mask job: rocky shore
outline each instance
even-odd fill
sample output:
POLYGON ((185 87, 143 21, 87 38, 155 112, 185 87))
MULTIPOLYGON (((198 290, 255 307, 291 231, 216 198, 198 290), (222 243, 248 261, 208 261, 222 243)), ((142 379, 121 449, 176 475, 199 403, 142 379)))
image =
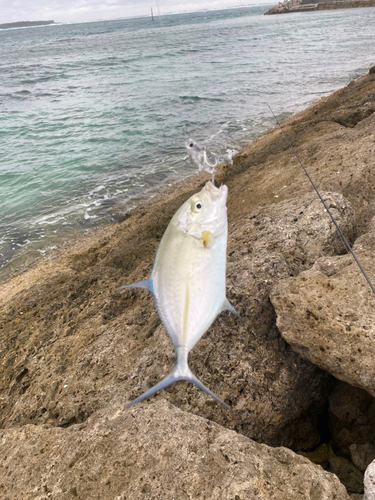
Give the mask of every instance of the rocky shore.
POLYGON ((302 12, 324 10, 343 9, 365 7, 375 7, 375 0, 316 0, 318 1, 310 0, 285 0, 280 2, 267 11, 264 15, 280 14, 296 12, 302 12))
MULTIPOLYGON (((115 290, 118 286, 148 278, 160 239, 174 213, 189 196, 200 189, 208 178, 195 174, 132 211, 123 223, 104 227, 52 253, 18 276, 3 281, 0 290, 0 454, 0 497, 6 499, 207 499, 264 500, 268 499, 361 500, 365 481, 368 500, 375 486, 375 458, 374 296, 346 249, 277 127, 264 134, 234 158, 234 165, 221 164, 216 180, 227 185, 229 230, 227 276, 228 297, 245 321, 241 323, 227 312, 220 316, 190 354, 190 367, 202 382, 234 409, 230 413, 192 385, 181 381, 128 411, 123 406, 167 374, 175 364, 174 349, 160 322, 150 295, 146 290, 115 290)), ((375 169, 375 69, 368 74, 284 122, 283 127, 369 275, 375 283, 375 169)))

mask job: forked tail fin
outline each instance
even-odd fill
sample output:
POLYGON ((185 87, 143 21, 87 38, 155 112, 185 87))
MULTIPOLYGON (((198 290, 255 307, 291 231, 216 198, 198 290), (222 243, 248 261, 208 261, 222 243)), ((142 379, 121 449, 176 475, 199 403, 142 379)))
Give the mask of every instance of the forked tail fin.
POLYGON ((139 396, 128 404, 125 408, 128 408, 150 397, 157 392, 165 388, 175 382, 179 378, 176 378, 174 374, 177 367, 172 371, 172 372, 159 382, 139 396))
POLYGON ((158 383, 139 396, 127 405, 126 408, 128 408, 143 400, 148 398, 157 392, 165 388, 175 382, 179 380, 185 380, 190 382, 194 384, 203 391, 205 392, 222 405, 227 409, 232 411, 231 407, 225 403, 217 396, 211 391, 193 374, 187 365, 181 370, 180 364, 178 363, 171 373, 158 383))
POLYGON ((209 389, 191 372, 191 377, 188 378, 184 378, 184 380, 188 380, 194 384, 203 391, 209 395, 214 399, 221 404, 227 409, 231 411, 233 411, 231 407, 225 403, 215 394, 209 389))

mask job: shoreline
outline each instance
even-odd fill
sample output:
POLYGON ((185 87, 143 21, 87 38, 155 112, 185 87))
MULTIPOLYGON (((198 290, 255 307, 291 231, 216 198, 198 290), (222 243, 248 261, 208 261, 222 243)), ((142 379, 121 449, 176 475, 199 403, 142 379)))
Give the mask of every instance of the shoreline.
POLYGON ((328 1, 321 0, 317 1, 311 0, 311 3, 301 3, 301 0, 285 0, 272 7, 263 15, 270 15, 290 13, 301 12, 306 12, 328 10, 343 9, 354 8, 375 7, 375 0, 326 0, 328 1))
POLYGON ((116 227, 124 222, 133 211, 146 204, 155 197, 163 196, 163 193, 174 187, 176 184, 183 183, 185 179, 195 176, 195 173, 175 174, 171 177, 133 197, 126 201, 113 205, 111 213, 107 213, 107 219, 94 227, 82 229, 78 227, 73 228, 65 232, 61 231, 57 234, 52 234, 44 240, 44 244, 41 246, 39 241, 35 241, 35 247, 28 247, 26 252, 23 248, 14 256, 5 263, 0 269, 0 285, 35 267, 36 264, 45 258, 55 258, 60 251, 65 252, 66 249, 79 244, 80 240, 85 240, 99 232, 107 227, 116 227), (111 216, 112 222, 107 221, 111 216))
MULTIPOLYGON (((16 261, 16 269, 8 269, 8 262, 0 272, 0 283, 4 284, 33 269, 46 259, 56 259, 60 258, 60 253, 64 254, 74 248, 89 245, 97 239, 102 232, 106 232, 106 228, 110 233, 115 232, 115 229, 120 226, 130 217, 140 211, 149 210, 148 206, 154 201, 157 204, 161 202, 165 196, 173 196, 174 191, 179 192, 185 191, 183 185, 187 179, 191 179, 192 185, 196 185, 197 190, 202 186, 205 175, 195 172, 179 179, 166 180, 160 185, 155 186, 148 191, 148 195, 133 207, 124 213, 120 210, 118 216, 123 218, 123 221, 110 223, 106 222, 95 228, 85 230, 85 234, 80 234, 78 231, 72 234, 56 246, 46 248, 40 255, 29 258, 29 251, 25 257, 27 262, 19 264, 19 258, 10 261, 10 266, 16 261)), ((254 139, 251 143, 236 155, 234 159, 234 165, 224 164, 218 174, 224 169, 224 171, 231 171, 235 165, 244 160, 254 144, 278 130, 277 125, 254 139)), ((287 124, 289 121, 306 113, 320 102, 327 99, 351 85, 354 82, 350 82, 347 86, 337 90, 315 102, 305 109, 294 114, 287 118, 283 123, 287 124)), ((52 239, 52 243, 56 243, 56 239, 52 239)), ((206 181, 211 177, 207 175, 206 181)), ((364 77, 361 77, 355 81, 359 80, 364 77)), ((216 179, 219 178, 217 174, 216 179)))
MULTIPOLYGON (((116 291, 119 286, 148 278, 160 240, 175 211, 211 177, 192 174, 131 211, 124 222, 99 228, 39 261, 31 268, 3 283, 0 292, 0 359, 3 368, 0 382, 2 439, 9 457, 6 470, 0 472, 5 494, 13 490, 25 498, 32 486, 22 480, 37 467, 45 471, 44 460, 56 460, 60 468, 43 473, 38 485, 48 484, 48 491, 56 491, 61 483, 89 499, 93 483, 98 487, 103 498, 115 497, 126 491, 129 499, 138 498, 146 484, 163 499, 167 490, 178 496, 181 490, 180 472, 171 469, 170 457, 177 457, 177 448, 162 450, 157 458, 133 459, 160 435, 177 435, 190 468, 197 466, 196 483, 185 482, 190 498, 212 498, 222 485, 236 484, 236 490, 225 490, 232 499, 238 491, 247 494, 259 467, 271 459, 288 466, 280 475, 268 474, 273 487, 257 483, 256 487, 276 499, 284 500, 287 489, 276 486, 277 479, 291 486, 290 474, 307 482, 306 497, 311 493, 310 474, 317 474, 320 491, 328 491, 328 483, 346 499, 343 483, 352 494, 363 492, 363 474, 348 447, 368 428, 375 429, 374 412, 373 363, 364 363, 360 370, 361 357, 375 349, 371 311, 354 300, 373 301, 359 277, 339 283, 341 273, 353 272, 354 265, 337 240, 336 233, 278 128, 273 128, 260 136, 234 157, 234 165, 221 164, 214 181, 228 185, 227 297, 243 318, 243 324, 223 312, 191 352, 191 368, 203 382, 234 409, 230 414, 189 383, 176 384, 126 412, 123 406, 168 373, 175 362, 174 348, 161 325, 149 292, 136 290, 116 291), (340 440, 340 433, 346 424, 338 409, 357 408, 359 400, 364 401, 352 441, 340 440), (121 440, 110 441, 114 426, 129 429, 133 421, 131 445, 111 454, 121 440), (253 473, 242 476, 233 465, 244 461, 245 448, 265 451, 257 466, 250 453, 245 456, 253 473), (125 465, 109 484, 107 472, 98 468, 93 482, 89 464, 108 465, 114 471, 119 460, 125 465), (306 348, 289 335, 312 331, 318 325, 313 347, 306 348), (337 352, 328 344, 338 323, 340 345, 350 344, 350 356, 337 352), (94 440, 109 438, 104 447, 81 453, 87 436, 94 440), (339 472, 343 458, 359 477, 355 485, 339 472), (303 297, 311 305, 283 310, 290 285, 293 303, 303 297), (210 438, 204 445, 192 431, 201 422, 210 438), (214 462, 218 459, 225 482, 215 471, 214 462), (302 323, 285 327, 286 316, 302 323), (368 342, 365 350, 354 343, 363 338, 368 342), (310 292, 323 279, 323 291, 310 292), (317 362, 311 352, 314 346, 321 354, 317 362), (322 315, 327 311, 333 315, 332 324, 322 315), (58 435, 59 450, 50 446, 58 435), (206 473, 200 473, 203 454, 206 473), (213 430, 222 436, 211 440, 213 430), (8 469, 14 476, 5 480, 8 469), (176 430, 183 419, 183 429, 176 430)), ((375 259, 372 242, 375 238, 375 176, 371 168, 374 152, 375 96, 375 67, 370 72, 287 119, 281 126, 322 194, 327 197, 341 227, 371 273, 375 259)), ((375 448, 375 438, 370 432, 364 444, 375 448)), ((302 490, 299 482, 293 489, 296 499, 302 490)))
MULTIPOLYGON (((114 206, 113 212, 106 216, 114 218, 115 222, 104 221, 95 227, 85 229, 80 231, 78 227, 68 230, 66 234, 50 235, 48 239, 49 243, 47 244, 45 239, 42 246, 39 241, 35 241, 35 247, 28 247, 26 252, 23 248, 15 255, 11 257, 0 269, 0 284, 5 283, 35 267, 41 261, 45 258, 57 258, 59 252, 78 244, 81 239, 94 238, 97 231, 99 232, 104 228, 118 225, 128 218, 130 213, 147 204, 153 198, 162 199, 164 192, 168 191, 176 186, 184 183, 186 179, 193 177, 199 173, 194 171, 193 173, 175 174, 171 179, 167 178, 161 183, 150 188, 133 198, 124 203, 114 206)), ((301 111, 297 111, 293 113, 283 113, 291 118, 311 107, 318 101, 315 100, 306 108, 301 111)), ((273 127, 267 131, 263 132, 252 140, 251 144, 273 129, 273 127)), ((246 147, 237 154, 241 155, 248 147, 246 147)), ((328 94, 324 96, 327 97, 332 94, 328 94)))

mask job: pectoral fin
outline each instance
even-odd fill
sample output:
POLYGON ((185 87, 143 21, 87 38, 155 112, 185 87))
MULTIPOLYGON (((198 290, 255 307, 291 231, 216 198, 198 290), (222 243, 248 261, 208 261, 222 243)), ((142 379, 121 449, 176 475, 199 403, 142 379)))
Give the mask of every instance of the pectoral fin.
POLYGON ((137 283, 135 283, 128 285, 122 286, 116 289, 120 290, 128 288, 143 288, 153 292, 151 278, 148 279, 137 283))
POLYGON ((209 231, 203 231, 202 233, 203 243, 204 247, 208 248, 212 248, 214 246, 215 242, 215 238, 213 234, 209 231))
POLYGON ((222 311, 226 311, 225 310, 229 311, 239 318, 242 322, 244 321, 243 319, 228 300, 227 298, 226 298, 223 304, 222 311))

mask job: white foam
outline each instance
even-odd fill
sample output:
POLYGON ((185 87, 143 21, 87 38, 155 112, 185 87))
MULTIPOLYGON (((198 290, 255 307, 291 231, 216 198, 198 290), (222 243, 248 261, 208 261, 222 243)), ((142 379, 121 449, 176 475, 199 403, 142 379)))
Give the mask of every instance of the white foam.
POLYGON ((90 196, 103 190, 104 188, 105 190, 105 186, 103 185, 99 185, 101 186, 98 186, 89 192, 89 194, 90 196))

